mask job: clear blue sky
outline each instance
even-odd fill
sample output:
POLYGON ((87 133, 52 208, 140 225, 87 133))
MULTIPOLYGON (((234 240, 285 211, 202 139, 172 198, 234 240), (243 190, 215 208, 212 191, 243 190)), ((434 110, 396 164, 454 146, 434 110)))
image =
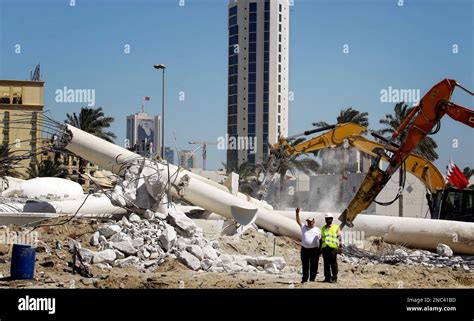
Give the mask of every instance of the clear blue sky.
MULTIPOLYGON (((0 0, 0 79, 27 79, 35 64, 40 62, 45 86, 45 105, 55 119, 63 120, 66 113, 77 112, 84 103, 55 103, 55 90, 65 87, 96 90, 96 104, 116 119, 112 129, 118 136, 117 142, 121 145, 125 137, 126 116, 139 110, 143 95, 152 97, 145 109, 150 113, 159 113, 161 109, 161 74, 151 67, 156 63, 167 64, 167 144, 174 147, 174 135, 178 149, 189 149, 188 140, 214 140, 226 134, 227 84, 227 0, 187 0, 182 8, 177 0, 77 0, 74 7, 69 6, 69 0, 0 0), (125 44, 131 45, 130 55, 123 52, 125 44), (15 44, 21 44, 21 54, 15 54, 15 44), (185 92, 185 101, 179 101, 179 91, 185 92)), ((369 112, 371 128, 377 129, 379 119, 393 110, 393 104, 380 102, 380 90, 386 88, 420 89, 421 95, 443 78, 453 78, 474 90, 473 53, 473 25, 474 5, 472 0, 405 0, 403 8, 396 5, 399 0, 294 0, 290 18, 290 88, 295 98, 290 105, 290 135, 308 129, 313 121, 334 122, 341 108, 350 107, 369 112), (458 44, 459 54, 452 54, 452 44, 458 44), (349 54, 343 54, 343 44, 349 44, 349 54)), ((440 158, 437 164, 442 170, 450 157, 461 166, 474 166, 474 138, 472 129, 445 117, 440 131, 435 138, 439 145, 440 158), (459 149, 451 148, 451 139, 459 139, 459 149)), ((209 146, 208 167, 217 169, 225 158, 225 152, 209 146)), ((458 90, 454 101, 473 108, 474 100, 458 90)))

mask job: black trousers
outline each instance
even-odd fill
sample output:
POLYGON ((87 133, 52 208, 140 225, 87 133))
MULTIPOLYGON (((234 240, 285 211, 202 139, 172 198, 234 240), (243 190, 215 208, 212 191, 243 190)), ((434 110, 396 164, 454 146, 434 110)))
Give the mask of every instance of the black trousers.
POLYGON ((310 281, 314 281, 317 273, 319 260, 320 252, 318 247, 314 248, 307 248, 301 247, 301 257, 303 274, 302 279, 304 282, 308 281, 308 276, 310 281))
POLYGON ((338 250, 334 248, 328 247, 330 246, 324 246, 326 247, 322 248, 322 252, 324 263, 324 271, 325 279, 327 280, 331 280, 331 278, 337 279, 338 270, 337 257, 338 250))

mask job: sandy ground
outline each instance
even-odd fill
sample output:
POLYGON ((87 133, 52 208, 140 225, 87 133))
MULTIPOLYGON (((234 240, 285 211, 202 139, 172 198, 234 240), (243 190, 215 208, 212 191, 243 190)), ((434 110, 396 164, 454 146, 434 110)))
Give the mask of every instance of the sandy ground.
MULTIPOLYGON (((319 264, 319 271, 317 281, 300 285, 301 275, 297 273, 300 269, 299 246, 297 242, 285 237, 276 237, 275 242, 275 255, 284 257, 288 265, 283 274, 275 275, 263 273, 222 273, 194 272, 175 260, 169 259, 152 272, 141 272, 132 267, 122 268, 102 269, 92 266, 93 278, 85 278, 77 274, 73 275, 69 264, 73 258, 66 247, 56 250, 57 241, 63 242, 70 238, 80 241, 83 247, 89 247, 88 242, 91 235, 101 222, 79 219, 62 226, 38 228, 39 239, 52 249, 51 253, 43 252, 36 253, 35 280, 10 281, 4 278, 0 282, 0 288, 167 288, 401 288, 474 288, 474 274, 463 271, 454 271, 449 268, 433 268, 410 266, 381 264, 377 265, 353 265, 339 261, 339 280, 337 284, 321 283, 323 277, 322 257, 319 264)), ((274 240, 253 230, 245 233, 241 238, 225 236, 219 238, 221 249, 230 254, 255 255, 273 255, 274 240)), ((0 244, 0 274, 4 277, 9 276, 11 250, 10 246, 0 244)), ((10 231, 20 228, 9 226, 10 231)), ((46 223, 57 223, 57 219, 46 223)))

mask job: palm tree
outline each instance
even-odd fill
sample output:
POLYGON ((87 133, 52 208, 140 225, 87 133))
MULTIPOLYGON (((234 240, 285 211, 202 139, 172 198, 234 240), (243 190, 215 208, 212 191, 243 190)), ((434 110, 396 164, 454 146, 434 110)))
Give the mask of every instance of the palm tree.
MULTIPOLYGON (((95 136, 103 139, 107 141, 112 142, 116 139, 116 135, 110 131, 105 131, 105 129, 110 127, 112 122, 114 121, 114 117, 107 117, 104 115, 102 107, 94 108, 82 107, 78 116, 76 113, 71 114, 67 113, 65 123, 69 124, 91 134, 95 136)), ((79 158, 79 173, 80 173, 84 173, 84 169, 86 166, 87 162, 81 158, 79 158)), ((83 185, 84 181, 79 174, 78 177, 78 182, 83 185)))
POLYGON ((112 122, 114 121, 114 117, 107 117, 104 115, 102 107, 94 108, 82 107, 78 116, 76 113, 70 114, 66 114, 66 123, 76 127, 95 136, 103 139, 107 141, 112 142, 116 139, 116 135, 112 132, 108 131, 105 131, 105 129, 110 127, 112 122))
MULTIPOLYGON (((368 113, 366 112, 361 112, 350 107, 341 110, 339 115, 336 119, 337 124, 342 124, 350 122, 358 124, 367 127, 369 126, 368 113)), ((320 121, 312 124, 317 127, 326 127, 331 125, 326 122, 320 121)), ((327 149, 323 149, 314 153, 322 158, 324 158, 324 156, 328 151, 327 149)), ((341 168, 341 171, 344 172, 344 168, 341 168)))
MULTIPOLYGON (((362 125, 363 126, 368 127, 369 123, 368 118, 368 113, 366 112, 361 112, 357 110, 350 107, 349 108, 343 109, 341 110, 339 115, 336 120, 337 124, 341 124, 350 122, 362 125)), ((324 121, 320 121, 318 122, 313 123, 314 126, 319 127, 325 127, 330 125, 324 121)))
MULTIPOLYGON (((393 114, 386 114, 385 118, 380 120, 380 124, 385 125, 385 127, 378 131, 380 134, 384 135, 388 134, 392 135, 396 129, 398 129, 401 124, 406 118, 413 108, 414 107, 408 107, 408 105, 403 102, 400 102, 395 105, 393 114)), ((437 144, 431 137, 427 136, 416 146, 413 152, 431 161, 435 160, 439 157, 437 151, 436 153, 437 144)), ((396 140, 396 143, 402 143, 406 138, 409 125, 400 134, 396 140)))
POLYGON ((225 168, 227 175, 233 172, 239 175, 239 191, 247 194, 252 195, 254 191, 253 183, 255 180, 255 173, 254 169, 249 162, 242 162, 240 165, 235 162, 230 165, 223 163, 222 164, 225 168))
POLYGON ((18 161, 13 158, 10 150, 8 146, 4 145, 0 145, 0 177, 10 176, 15 177, 19 176, 17 172, 15 170, 15 166, 14 166, 18 161))
MULTIPOLYGON (((337 124, 354 123, 367 127, 369 126, 368 113, 366 112, 361 112, 351 107, 341 110, 339 115, 336 119, 337 124)), ((341 182, 339 185, 339 190, 337 199, 339 200, 338 202, 342 207, 343 203, 343 193, 344 187, 342 183, 342 180, 346 171, 346 164, 343 162, 338 168, 339 173, 341 176, 341 182)), ((346 158, 347 149, 342 147, 338 147, 333 151, 343 159, 347 159, 346 158)), ((325 155, 330 151, 327 149, 323 149, 318 152, 314 153, 320 156, 320 158, 325 159, 325 155)), ((326 127, 331 125, 323 121, 313 123, 314 126, 319 127, 326 127)))
MULTIPOLYGON (((307 175, 313 174, 317 172, 320 166, 318 162, 315 159, 307 157, 302 158, 303 154, 290 155, 284 152, 283 155, 279 155, 277 171, 280 176, 279 192, 279 196, 280 201, 284 201, 283 197, 286 185, 286 176, 288 171, 293 175, 297 175, 296 171, 301 171, 307 175)), ((288 143, 293 147, 305 141, 305 138, 299 138, 288 143)))
MULTIPOLYGON (((389 134, 392 135, 399 127, 409 114, 414 107, 410 107, 403 102, 400 102, 395 105, 393 114, 386 114, 385 118, 379 121, 384 127, 378 132, 383 135, 389 134)), ((420 141, 413 151, 415 153, 431 161, 438 159, 438 153, 436 152, 437 144, 431 137, 427 136, 420 141)), ((405 141, 408 131, 409 125, 400 133, 395 142, 399 144, 405 141)), ((403 216, 403 194, 400 194, 399 201, 399 216, 403 216)), ((399 173, 399 181, 402 181, 403 172, 400 168, 399 173)))
POLYGON ((54 162, 49 159, 47 159, 43 161, 35 168, 28 168, 27 172, 30 178, 41 177, 59 177, 63 178, 66 176, 66 172, 64 168, 62 168, 62 164, 58 162, 54 162))

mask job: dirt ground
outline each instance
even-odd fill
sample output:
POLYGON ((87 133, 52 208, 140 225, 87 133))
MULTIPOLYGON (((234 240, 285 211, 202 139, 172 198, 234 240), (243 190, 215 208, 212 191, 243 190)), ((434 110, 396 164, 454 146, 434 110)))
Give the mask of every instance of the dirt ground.
MULTIPOLYGON (((94 220, 77 219, 65 225, 38 228, 39 240, 49 248, 51 252, 44 251, 36 253, 35 280, 9 281, 11 248, 6 245, 0 245, 0 280, 0 288, 402 288, 474 288, 474 274, 463 271, 454 271, 449 268, 430 268, 418 266, 390 265, 386 264, 370 265, 353 265, 339 261, 338 284, 321 283, 323 277, 322 257, 319 263, 319 271, 316 282, 300 284, 301 276, 298 272, 300 270, 299 243, 286 237, 267 238, 262 234, 253 230, 240 237, 223 236, 219 238, 222 250, 230 254, 255 255, 273 255, 275 239, 275 255, 284 257, 287 263, 283 274, 250 273, 221 273, 197 272, 190 270, 176 260, 169 259, 152 272, 141 272, 133 267, 105 269, 103 270, 95 266, 90 267, 94 277, 87 278, 71 273, 70 263, 73 259, 66 246, 56 250, 57 240, 62 244, 70 238, 80 241, 83 247, 89 248, 89 238, 100 223, 94 220)), ((10 226, 9 231, 19 230, 21 228, 10 226)), ((46 222, 50 224, 59 222, 55 220, 46 222)))

